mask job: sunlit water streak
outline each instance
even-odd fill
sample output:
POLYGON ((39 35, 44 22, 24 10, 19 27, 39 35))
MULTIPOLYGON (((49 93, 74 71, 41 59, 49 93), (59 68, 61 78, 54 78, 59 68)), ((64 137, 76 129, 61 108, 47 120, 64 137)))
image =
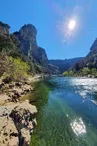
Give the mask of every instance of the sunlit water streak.
POLYGON ((84 122, 83 123, 82 118, 78 118, 80 119, 76 119, 70 124, 74 132, 77 136, 82 135, 86 133, 86 128, 84 122))
POLYGON ((97 79, 81 78, 72 78, 58 77, 54 77, 45 82, 40 82, 38 86, 37 87, 37 92, 36 92, 30 96, 30 100, 33 101, 33 97, 39 100, 35 101, 37 102, 32 103, 36 105, 38 109, 38 111, 37 120, 38 124, 36 128, 32 137, 31 146, 84 146, 97 146, 97 107, 96 103, 97 97, 96 93, 97 91, 97 79))

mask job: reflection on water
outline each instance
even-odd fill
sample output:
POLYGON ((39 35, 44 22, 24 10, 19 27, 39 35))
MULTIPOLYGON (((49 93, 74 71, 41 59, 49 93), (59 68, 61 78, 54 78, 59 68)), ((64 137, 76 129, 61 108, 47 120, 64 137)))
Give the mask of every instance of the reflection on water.
POLYGON ((97 95, 94 94, 97 90, 97 79, 91 79, 75 78, 71 78, 57 77, 51 79, 44 82, 39 82, 36 87, 36 90, 29 97, 31 103, 36 105, 38 109, 37 120, 38 125, 37 126, 34 131, 31 142, 31 146, 97 146, 97 107, 94 101, 97 101, 97 95))
POLYGON ((82 135, 86 133, 86 128, 84 122, 83 123, 82 118, 78 118, 80 119, 76 119, 70 124, 74 132, 77 136, 82 135))
POLYGON ((75 92, 79 94, 82 98, 86 98, 89 94, 93 94, 93 93, 97 92, 97 79, 94 79, 90 78, 92 79, 86 78, 72 78, 71 81, 71 86, 75 87, 74 86, 78 89, 75 91, 75 92))

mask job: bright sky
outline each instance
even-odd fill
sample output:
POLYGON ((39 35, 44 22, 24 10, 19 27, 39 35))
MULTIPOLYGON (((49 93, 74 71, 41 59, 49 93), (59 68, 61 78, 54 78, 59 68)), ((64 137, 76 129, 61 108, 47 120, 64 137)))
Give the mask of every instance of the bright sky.
POLYGON ((46 51, 49 59, 61 59, 77 57, 84 56, 88 53, 91 46, 93 42, 97 36, 97 0, 0 0, 0 20, 4 22, 9 24, 11 27, 11 32, 19 30, 22 25, 29 23, 34 24, 38 31, 37 37, 38 45, 44 48, 45 48, 46 51), (73 24, 74 26, 71 25, 73 24), (71 28, 74 27, 73 29, 71 28))

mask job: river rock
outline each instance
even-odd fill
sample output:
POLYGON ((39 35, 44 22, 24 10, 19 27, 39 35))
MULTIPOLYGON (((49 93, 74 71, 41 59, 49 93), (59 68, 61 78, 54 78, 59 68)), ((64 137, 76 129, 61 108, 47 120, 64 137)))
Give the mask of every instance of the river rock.
POLYGON ((17 82, 16 81, 15 86, 21 87, 22 85, 22 83, 21 82, 17 82))
POLYGON ((22 145, 23 146, 29 146, 30 144, 30 137, 31 139, 30 135, 29 130, 28 130, 24 128, 22 128, 21 131, 21 139, 23 140, 22 145))
POLYGON ((4 117, 0 117, 0 146, 2 145, 7 146, 18 146, 19 144, 18 136, 18 132, 15 125, 14 124, 13 120, 9 117, 7 116, 2 116, 4 117))
POLYGON ((27 100, 23 102, 13 103, 6 103, 6 105, 0 107, 0 146, 18 146, 20 142, 20 146, 29 146, 30 142, 31 134, 32 133, 34 128, 37 123, 36 122, 35 116, 37 112, 37 111, 36 107, 30 104, 28 100, 27 100))

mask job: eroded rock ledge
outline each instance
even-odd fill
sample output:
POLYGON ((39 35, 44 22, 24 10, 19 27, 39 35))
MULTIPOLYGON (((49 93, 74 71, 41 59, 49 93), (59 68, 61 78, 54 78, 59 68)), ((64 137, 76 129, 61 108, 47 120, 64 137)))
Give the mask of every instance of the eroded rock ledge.
POLYGON ((9 102, 11 103, 7 103, 3 106, 0 106, 0 146, 29 146, 32 132, 37 123, 36 122, 35 116, 37 112, 37 111, 36 107, 30 104, 28 100, 25 101, 16 103, 9 102))
POLYGON ((13 102, 18 102, 20 99, 20 97, 25 95, 30 92, 34 90, 33 89, 31 85, 30 81, 25 81, 21 82, 17 81, 19 82, 12 82, 14 81, 8 82, 7 80, 3 80, 0 85, 0 101, 5 100, 6 103, 8 101, 13 102))

